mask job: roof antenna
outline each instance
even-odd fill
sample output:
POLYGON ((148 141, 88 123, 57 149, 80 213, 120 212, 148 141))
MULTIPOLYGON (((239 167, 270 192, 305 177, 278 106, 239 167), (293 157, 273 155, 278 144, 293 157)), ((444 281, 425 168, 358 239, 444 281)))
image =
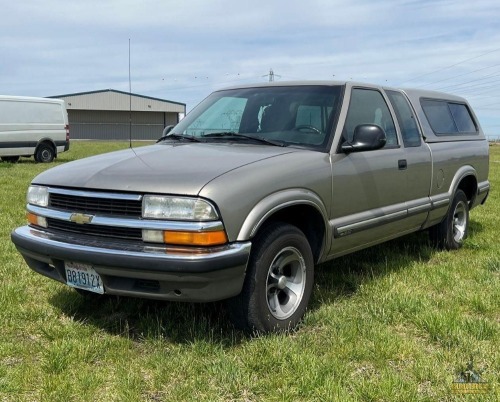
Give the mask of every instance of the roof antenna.
POLYGON ((132 150, 132 100, 131 81, 131 56, 130 37, 129 40, 129 146, 132 150))

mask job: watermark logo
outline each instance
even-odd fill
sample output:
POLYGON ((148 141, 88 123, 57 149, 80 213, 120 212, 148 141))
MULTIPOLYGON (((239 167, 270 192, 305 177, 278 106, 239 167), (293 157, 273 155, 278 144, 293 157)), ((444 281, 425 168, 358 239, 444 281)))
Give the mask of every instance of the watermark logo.
POLYGON ((484 394, 490 392, 490 387, 488 383, 482 380, 481 376, 479 371, 475 370, 473 366, 473 360, 471 359, 467 364, 465 370, 461 371, 454 381, 452 385, 452 394, 484 394))

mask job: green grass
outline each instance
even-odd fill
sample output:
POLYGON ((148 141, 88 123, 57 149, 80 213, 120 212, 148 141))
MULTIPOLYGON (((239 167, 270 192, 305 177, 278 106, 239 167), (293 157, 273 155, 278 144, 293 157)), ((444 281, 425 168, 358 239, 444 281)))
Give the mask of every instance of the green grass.
POLYGON ((201 305, 168 303, 122 298, 88 302, 68 287, 31 272, 10 241, 10 230, 25 223, 25 191, 32 177, 49 167, 86 156, 127 147, 126 143, 77 142, 54 163, 43 165, 24 158, 19 164, 0 163, 0 379, 0 401, 161 401, 165 400, 230 401, 357 401, 431 401, 474 400, 495 401, 499 399, 500 355, 500 265, 499 228, 500 146, 491 147, 490 179, 493 190, 486 204, 471 212, 470 235, 461 251, 443 252, 429 248, 426 233, 418 233, 338 259, 317 268, 315 288, 310 308, 300 329, 294 333, 252 337, 233 330, 219 303, 201 305), (451 393, 452 382, 471 358, 491 388, 490 394, 477 396, 458 396, 451 393))

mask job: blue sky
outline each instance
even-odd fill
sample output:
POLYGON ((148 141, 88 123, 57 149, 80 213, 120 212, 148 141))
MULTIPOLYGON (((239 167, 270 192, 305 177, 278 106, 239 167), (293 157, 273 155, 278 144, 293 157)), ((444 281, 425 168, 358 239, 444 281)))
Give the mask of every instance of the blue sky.
POLYGON ((486 134, 493 138, 500 138, 500 2, 488 0, 465 1, 445 0, 372 1, 358 0, 304 0, 239 2, 235 0, 133 1, 128 0, 71 2, 55 0, 15 2, 0 0, 0 94, 46 96, 111 88, 128 92, 128 45, 131 38, 132 92, 186 103, 189 110, 213 90, 233 84, 266 81, 270 67, 278 75, 275 80, 330 79, 361 81, 387 85, 441 90, 464 96, 471 102, 486 134))

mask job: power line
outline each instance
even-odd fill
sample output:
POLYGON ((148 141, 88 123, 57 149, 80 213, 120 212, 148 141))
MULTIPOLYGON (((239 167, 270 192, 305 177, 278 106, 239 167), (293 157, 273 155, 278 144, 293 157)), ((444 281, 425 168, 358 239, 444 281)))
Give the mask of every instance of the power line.
POLYGON ((476 92, 476 95, 481 95, 485 93, 487 93, 491 91, 498 91, 498 84, 494 86, 489 88, 482 87, 478 87, 479 90, 483 89, 484 90, 480 92, 476 92))
POLYGON ((493 50, 479 55, 471 58, 466 59, 446 67, 427 73, 418 76, 411 79, 405 81, 397 85, 400 86, 408 82, 413 81, 422 77, 430 75, 435 73, 440 72, 464 63, 468 61, 473 60, 498 51, 500 50, 500 48, 498 48, 493 50))
POLYGON ((434 88, 437 90, 452 89, 454 89, 452 88, 459 90, 466 89, 464 90, 471 89, 480 88, 481 86, 482 85, 487 85, 498 81, 500 80, 496 79, 489 81, 463 87, 464 85, 469 84, 474 82, 486 80, 492 78, 499 77, 500 75, 499 73, 495 72, 495 73, 479 78, 464 82, 441 87, 434 88))
POLYGON ((434 84, 442 82, 447 81, 460 77, 474 73, 480 71, 494 67, 499 66, 500 64, 500 63, 491 66, 485 67, 475 70, 465 73, 461 74, 451 77, 446 78, 441 80, 434 81, 429 83, 420 85, 421 86, 417 86, 414 88, 420 88, 428 86, 434 84))

